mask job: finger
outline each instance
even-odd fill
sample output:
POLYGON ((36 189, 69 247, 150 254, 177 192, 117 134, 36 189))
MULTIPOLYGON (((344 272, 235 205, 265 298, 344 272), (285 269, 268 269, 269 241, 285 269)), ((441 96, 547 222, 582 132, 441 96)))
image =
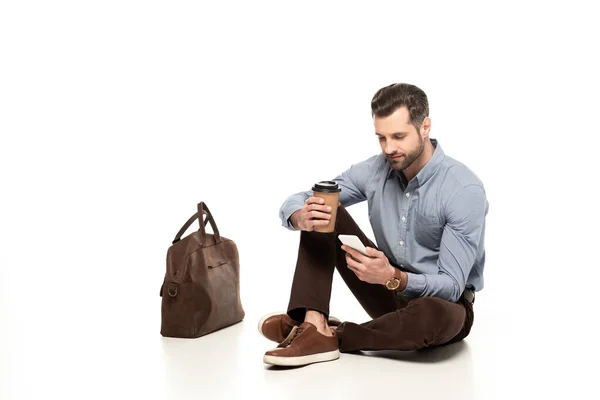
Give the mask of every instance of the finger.
POLYGON ((330 220, 311 219, 307 221, 307 225, 311 228, 313 229, 319 226, 325 226, 329 224, 330 224, 330 220))
POLYGON ((310 204, 308 207, 309 210, 316 210, 326 212, 331 212, 331 206, 326 205, 314 204, 310 204))
POLYGON ((343 250, 352 255, 355 259, 364 264, 364 263, 368 261, 368 257, 367 257, 358 251, 348 246, 344 245, 342 247, 343 250))
POLYGON ((363 280, 363 276, 361 272, 351 267, 348 268, 356 275, 358 279, 362 281, 363 280))
POLYGON ((320 204, 324 204, 324 202, 325 202, 323 198, 311 196, 305 202, 305 204, 314 204, 312 203, 320 204))
POLYGON ((365 276, 363 272, 353 267, 349 267, 350 270, 356 275, 358 279, 362 281, 366 281, 366 280, 365 276))
POLYGON ((356 274, 360 273, 358 269, 350 264, 351 263, 347 263, 347 265, 348 269, 349 269, 356 274))
POLYGON ((331 216, 328 214, 318 212, 310 211, 312 212, 307 212, 303 214, 303 219, 308 223, 310 223, 314 221, 324 221, 326 225, 328 223, 329 223, 331 216))
POLYGON ((325 219, 329 220, 331 217, 331 215, 329 214, 317 211, 311 211, 307 214, 309 214, 311 218, 321 219, 325 219))
POLYGON ((372 257, 378 258, 382 258, 383 253, 380 251, 374 248, 366 246, 367 253, 372 257))
POLYGON ((356 272, 360 272, 361 273, 365 271, 366 269, 363 265, 355 260, 349 255, 347 253, 346 257, 346 261, 349 268, 356 272))
POLYGON ((348 254, 352 255, 354 251, 354 249, 346 245, 342 244, 341 248, 348 254))

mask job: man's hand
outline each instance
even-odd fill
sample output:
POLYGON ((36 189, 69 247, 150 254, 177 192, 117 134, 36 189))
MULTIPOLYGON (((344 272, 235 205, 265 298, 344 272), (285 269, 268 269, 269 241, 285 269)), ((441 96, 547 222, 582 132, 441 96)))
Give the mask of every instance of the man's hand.
POLYGON ((360 280, 368 283, 385 285, 388 280, 394 275, 394 267, 390 264, 388 259, 383 252, 377 250, 371 247, 366 247, 367 253, 371 256, 368 257, 346 245, 342 245, 342 249, 347 252, 346 259, 348 267, 355 273, 360 280))
POLYGON ((290 217, 292 225, 297 229, 305 231, 313 231, 316 227, 328 225, 331 217, 331 207, 324 205, 325 202, 323 198, 317 197, 310 197, 305 201, 305 205, 300 209, 294 212, 290 217))

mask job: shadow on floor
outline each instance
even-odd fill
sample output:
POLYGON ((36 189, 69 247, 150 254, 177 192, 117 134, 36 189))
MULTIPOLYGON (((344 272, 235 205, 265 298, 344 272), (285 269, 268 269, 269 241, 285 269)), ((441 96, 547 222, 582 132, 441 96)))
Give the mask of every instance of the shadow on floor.
MULTIPOLYGON (((469 357, 470 347, 464 340, 456 343, 448 345, 421 349, 414 351, 380 350, 381 351, 354 351, 341 354, 350 354, 360 356, 377 357, 382 358, 408 362, 425 363, 437 363, 450 360, 456 357, 469 357)), ((307 366, 293 367, 286 367, 270 365, 264 367, 268 370, 275 371, 279 371, 302 368, 307 366)))
POLYGON ((456 343, 448 345, 421 349, 414 351, 401 351, 391 350, 369 351, 360 351, 349 353, 351 354, 392 359, 400 361, 424 363, 436 363, 448 360, 453 358, 464 352, 469 352, 469 346, 464 340, 456 343))

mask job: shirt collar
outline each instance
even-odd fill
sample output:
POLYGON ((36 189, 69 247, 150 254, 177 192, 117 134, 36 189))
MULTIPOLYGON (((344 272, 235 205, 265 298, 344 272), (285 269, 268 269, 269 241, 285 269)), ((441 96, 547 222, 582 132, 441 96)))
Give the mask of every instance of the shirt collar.
MULTIPOLYGON (((418 187, 422 186, 427 180, 429 180, 437 170, 445 158, 445 154, 443 150, 436 139, 429 139, 434 147, 434 152, 432 156, 425 166, 418 172, 414 179, 417 186, 418 187)), ((404 184, 406 184, 404 174, 397 173, 400 178, 404 184)), ((392 168, 391 172, 395 171, 392 168)))
POLYGON ((441 147, 436 139, 429 139, 434 147, 434 152, 432 156, 425 166, 422 168, 416 176, 417 184, 418 186, 422 186, 437 171, 445 157, 445 154, 441 147))

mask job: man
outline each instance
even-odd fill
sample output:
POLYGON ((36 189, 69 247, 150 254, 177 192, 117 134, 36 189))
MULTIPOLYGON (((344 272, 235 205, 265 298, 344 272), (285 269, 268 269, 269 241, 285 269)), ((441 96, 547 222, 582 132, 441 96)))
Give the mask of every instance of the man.
POLYGON ((382 88, 375 93, 371 103, 375 132, 383 152, 353 166, 332 180, 342 187, 333 234, 314 232, 315 227, 328 224, 332 209, 309 191, 297 193, 287 198, 280 210, 283 227, 301 231, 298 257, 287 314, 264 316, 259 323, 259 332, 280 345, 264 354, 264 363, 295 366, 338 359, 340 352, 389 349, 412 350, 458 342, 469 334, 473 321, 474 293, 483 288, 485 218, 489 209, 482 182, 463 164, 445 155, 438 141, 430 138, 431 123, 427 96, 419 87, 399 82, 382 88), (335 268, 372 320, 361 324, 340 322, 328 314, 333 274, 335 268), (370 221, 378 247, 368 239, 347 212, 346 207, 367 200, 370 221), (367 247, 369 257, 341 244, 337 234, 357 235, 367 247))

